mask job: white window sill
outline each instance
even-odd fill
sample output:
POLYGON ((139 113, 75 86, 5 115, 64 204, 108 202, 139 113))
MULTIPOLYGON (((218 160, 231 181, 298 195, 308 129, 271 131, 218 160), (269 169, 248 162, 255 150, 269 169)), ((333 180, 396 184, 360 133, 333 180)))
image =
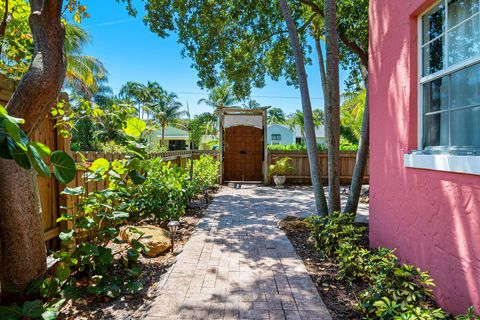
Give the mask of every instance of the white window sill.
POLYGON ((435 170, 441 171, 461 173, 467 174, 480 175, 480 156, 470 156, 448 155, 438 155, 416 154, 404 154, 404 166, 411 168, 435 170))

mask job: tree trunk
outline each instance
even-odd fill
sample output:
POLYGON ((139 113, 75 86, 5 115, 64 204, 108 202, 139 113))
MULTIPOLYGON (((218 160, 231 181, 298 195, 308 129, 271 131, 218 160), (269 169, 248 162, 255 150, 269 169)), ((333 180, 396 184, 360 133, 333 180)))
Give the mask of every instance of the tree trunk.
POLYGON ((339 174, 340 154, 339 150, 340 144, 340 100, 339 77, 339 60, 338 37, 336 23, 336 4, 335 0, 325 0, 325 18, 327 65, 327 73, 329 76, 327 79, 327 91, 325 115, 326 126, 325 126, 328 150, 328 170, 329 192, 329 213, 341 210, 340 199, 340 178, 339 174))
POLYGON ((369 97, 368 74, 366 67, 362 66, 362 72, 365 83, 366 93, 366 102, 363 117, 358 151, 351 184, 348 199, 344 211, 348 213, 356 213, 358 208, 358 204, 360 196, 369 152, 369 97))
MULTIPOLYGON (((2 207, 0 214, 0 234, 2 273, 1 281, 2 289, 2 297, 4 301, 16 300, 23 291, 29 281, 45 271, 46 265, 46 254, 43 233, 42 215, 35 176, 31 171, 27 171, 19 167, 11 160, 0 160, 0 167, 1 174, 0 183, 0 200, 2 207)), ((57 98, 64 80, 66 65, 64 51, 65 30, 60 20, 63 7, 63 0, 30 0, 31 11, 30 24, 35 47, 30 67, 20 82, 16 90, 7 105, 7 109, 11 115, 25 119, 27 123, 22 127, 29 136, 33 133, 39 124, 46 116, 57 98)))
POLYGON ((283 15, 286 22, 292 48, 294 54, 297 73, 299 81, 304 119, 306 142, 313 188, 315 198, 316 210, 317 215, 325 216, 328 212, 328 208, 322 184, 320 165, 318 154, 318 149, 315 134, 315 127, 314 127, 312 110, 304 59, 304 54, 300 46, 297 30, 292 18, 291 13, 286 0, 278 0, 283 15))
POLYGON ((162 124, 162 128, 161 135, 162 146, 165 146, 165 126, 166 125, 162 124))
POLYGON ((2 211, 0 217, 0 234, 2 270, 0 281, 2 285, 2 302, 11 302, 16 301, 30 280, 46 272, 46 251, 43 234, 42 210, 38 193, 36 175, 35 171, 26 171, 11 160, 0 159, 0 166, 2 173, 0 177, 0 196, 2 200, 2 211))
POLYGON ((317 53, 317 58, 318 56, 320 74, 321 78, 322 90, 324 97, 324 111, 326 108, 327 86, 327 80, 325 67, 325 63, 323 55, 323 51, 321 47, 320 39, 319 38, 315 36, 314 41, 315 39, 315 45, 317 53))

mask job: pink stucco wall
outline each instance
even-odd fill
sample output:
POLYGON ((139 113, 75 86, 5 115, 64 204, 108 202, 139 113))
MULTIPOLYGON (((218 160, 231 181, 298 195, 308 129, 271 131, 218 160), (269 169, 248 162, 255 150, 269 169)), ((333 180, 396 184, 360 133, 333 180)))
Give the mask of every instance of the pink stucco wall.
POLYGON ((480 311, 480 176, 406 168, 403 164, 403 155, 417 147, 417 17, 436 1, 430 0, 370 0, 370 66, 371 150, 370 233, 371 245, 395 248, 402 262, 410 263, 430 272, 436 283, 435 296, 441 306, 454 313, 464 312, 469 305, 475 305, 480 311))

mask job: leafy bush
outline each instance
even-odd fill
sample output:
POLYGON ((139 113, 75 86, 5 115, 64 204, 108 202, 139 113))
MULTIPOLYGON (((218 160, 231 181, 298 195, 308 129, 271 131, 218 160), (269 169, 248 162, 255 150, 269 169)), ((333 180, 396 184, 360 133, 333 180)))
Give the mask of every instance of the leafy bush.
POLYGON ((269 173, 272 175, 283 176, 294 170, 292 159, 289 157, 286 157, 279 159, 273 164, 269 166, 269 173))
MULTIPOLYGON (((193 182, 195 186, 197 193, 203 191, 204 188, 211 188, 217 183, 217 179, 219 168, 220 162, 210 155, 201 155, 198 160, 194 160, 193 165, 193 182)), ((190 160, 187 165, 188 169, 190 166, 190 160)))
POLYGON ((361 303, 357 306, 361 311, 364 319, 370 319, 374 318, 383 319, 446 319, 448 315, 442 310, 433 306, 432 299, 433 295, 431 289, 434 284, 428 273, 420 271, 420 269, 408 264, 403 264, 392 267, 389 265, 384 269, 377 270, 377 274, 372 274, 373 284, 366 289, 360 296, 361 303))
MULTIPOLYGON (((203 192, 204 188, 211 188, 216 184, 219 165, 219 161, 208 155, 202 155, 198 160, 194 160, 193 169, 193 178, 191 182, 188 169, 185 169, 172 164, 163 162, 161 158, 155 158, 147 161, 147 177, 145 182, 141 185, 136 193, 137 196, 132 207, 137 212, 138 216, 147 219, 154 219, 157 223, 173 220, 177 220, 183 215, 190 200, 198 193, 203 192)), ((186 167, 190 168, 190 162, 188 162, 186 167)))
MULTIPOLYGON (((306 145, 304 144, 297 144, 283 145, 279 144, 277 145, 268 145, 267 148, 268 150, 277 151, 306 151, 307 149, 306 145)), ((338 148, 342 151, 356 151, 358 150, 358 146, 351 143, 347 140, 345 139, 341 139, 340 142, 340 148, 338 148)), ((326 151, 327 147, 323 144, 318 144, 317 146, 319 151, 326 151)))
POLYGON ((471 305, 468 309, 467 313, 462 315, 459 315, 454 319, 459 320, 480 320, 480 316, 475 314, 475 308, 472 306, 471 305))
POLYGON ((396 266, 398 259, 394 254, 394 250, 383 248, 378 248, 372 251, 370 249, 355 245, 348 241, 344 241, 339 245, 339 249, 335 252, 339 267, 339 278, 350 282, 355 281, 373 282, 375 276, 384 270, 391 270, 396 266))
POLYGON ((148 161, 148 168, 146 181, 138 188, 137 196, 132 207, 141 218, 149 219, 153 219, 158 222, 173 220, 178 220, 185 212, 190 198, 194 195, 195 191, 186 170, 170 163, 163 162, 161 158, 155 158, 148 161))
POLYGON ((361 242, 362 236, 366 229, 365 227, 356 227, 354 223, 355 215, 336 212, 324 218, 316 216, 307 219, 311 233, 311 237, 315 242, 315 247, 326 256, 337 260, 339 269, 339 279, 351 282, 358 281, 369 283, 369 287, 360 294, 360 300, 357 307, 363 319, 383 319, 388 320, 405 319, 420 320, 446 319, 447 315, 442 309, 436 308, 433 302, 432 288, 435 284, 428 274, 413 266, 406 264, 398 265, 398 259, 394 254, 394 250, 383 248, 372 250, 363 246, 361 242))
POLYGON ((354 227, 355 214, 335 212, 325 217, 315 216, 310 217, 307 219, 308 225, 311 231, 311 239, 314 240, 316 248, 327 257, 334 257, 335 252, 339 249, 342 242, 348 242, 353 245, 358 245, 366 228, 364 227, 354 227))

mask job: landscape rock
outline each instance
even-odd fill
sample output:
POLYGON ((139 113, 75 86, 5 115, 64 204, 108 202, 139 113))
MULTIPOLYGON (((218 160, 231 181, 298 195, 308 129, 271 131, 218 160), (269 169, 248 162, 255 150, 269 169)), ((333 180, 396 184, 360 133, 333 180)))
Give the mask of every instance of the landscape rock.
POLYGON ((159 255, 163 252, 171 248, 171 241, 170 232, 162 228, 151 225, 144 225, 142 226, 123 226, 120 230, 119 237, 123 240, 130 242, 134 239, 139 240, 139 242, 146 246, 150 250, 145 254, 150 257, 155 257, 159 255), (140 232, 144 234, 141 238, 140 235, 136 233, 130 231, 133 227, 140 232))

